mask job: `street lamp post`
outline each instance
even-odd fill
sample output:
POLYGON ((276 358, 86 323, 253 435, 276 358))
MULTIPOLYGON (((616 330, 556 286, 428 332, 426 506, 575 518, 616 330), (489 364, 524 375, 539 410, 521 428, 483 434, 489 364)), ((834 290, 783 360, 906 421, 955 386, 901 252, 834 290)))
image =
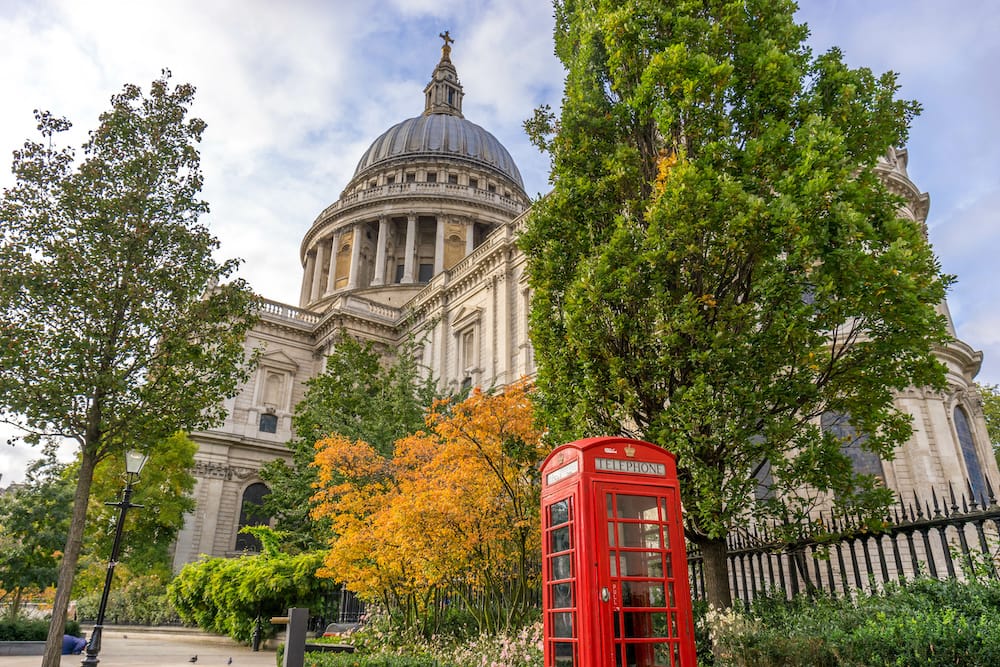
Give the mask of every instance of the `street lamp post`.
POLYGON ((109 560, 102 596, 96 621, 86 648, 86 656, 80 665, 84 667, 96 667, 99 662, 98 655, 101 649, 101 641, 105 614, 115 567, 117 563, 126 513, 129 508, 138 508, 143 506, 131 503, 132 487, 137 480, 147 457, 144 453, 129 451, 125 453, 126 485, 121 500, 116 503, 105 503, 106 505, 118 507, 120 511, 117 522, 115 535, 109 560))

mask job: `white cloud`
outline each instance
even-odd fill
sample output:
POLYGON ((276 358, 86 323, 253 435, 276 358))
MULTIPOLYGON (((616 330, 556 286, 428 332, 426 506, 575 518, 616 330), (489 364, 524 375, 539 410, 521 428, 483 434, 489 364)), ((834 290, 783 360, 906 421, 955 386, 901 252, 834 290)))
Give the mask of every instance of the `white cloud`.
MULTIPOLYGON (((52 109, 76 122, 75 144, 84 138, 113 93, 128 81, 146 85, 165 67, 199 88, 193 112, 208 122, 202 150, 206 198, 213 208, 206 221, 221 240, 220 257, 244 257, 242 273, 262 295, 296 305, 300 286, 299 241, 319 212, 338 198, 368 144, 391 125, 423 111, 422 91, 441 52, 438 33, 448 28, 455 39, 452 56, 465 89, 465 116, 499 137, 518 163, 530 195, 547 190, 548 160, 527 143, 520 125, 541 102, 559 107, 564 73, 552 50, 552 7, 543 0, 391 0, 376 6, 365 0, 314 1, 92 0, 24 0, 0 5, 0 160, 33 133, 32 108, 52 109)), ((1000 382, 1000 354, 993 317, 1000 309, 991 271, 996 247, 995 192, 1000 190, 1000 134, 996 130, 995 109, 1000 108, 1000 79, 994 70, 1000 61, 1000 6, 988 0, 966 0, 958 6, 934 0, 805 0, 799 16, 810 22, 818 51, 838 43, 851 64, 900 71, 903 95, 921 100, 925 113, 915 121, 910 146, 910 175, 932 198, 930 229, 946 270, 960 274, 951 301, 960 337, 987 353, 982 376, 1000 382)), ((9 184, 9 172, 1 169, 0 185, 9 184)), ((1 451, 0 466, 11 458, 1 451)))

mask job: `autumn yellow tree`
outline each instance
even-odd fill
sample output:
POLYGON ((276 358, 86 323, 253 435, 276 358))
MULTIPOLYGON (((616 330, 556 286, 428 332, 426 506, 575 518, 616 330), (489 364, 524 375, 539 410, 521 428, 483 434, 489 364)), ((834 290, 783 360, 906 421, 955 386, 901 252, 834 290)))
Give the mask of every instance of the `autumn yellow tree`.
POLYGON ((538 464, 544 454, 538 430, 533 426, 529 387, 523 381, 496 395, 477 390, 461 403, 437 402, 427 416, 427 430, 396 441, 392 459, 382 457, 367 443, 335 436, 316 442, 315 465, 320 473, 312 511, 315 518, 330 518, 334 533, 321 575, 334 578, 365 600, 379 601, 400 615, 402 621, 433 632, 444 598, 472 614, 480 630, 491 631, 518 624, 531 609, 537 588, 539 493, 538 464))

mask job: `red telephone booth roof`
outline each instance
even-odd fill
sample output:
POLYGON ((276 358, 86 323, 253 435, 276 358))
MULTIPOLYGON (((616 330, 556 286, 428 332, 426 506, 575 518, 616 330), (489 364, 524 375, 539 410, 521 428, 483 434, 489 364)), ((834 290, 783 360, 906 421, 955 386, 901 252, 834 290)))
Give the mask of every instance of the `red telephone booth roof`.
POLYGON ((645 441, 616 436, 601 436, 581 439, 558 446, 547 456, 540 466, 540 470, 545 470, 553 458, 568 449, 575 450, 585 454, 597 448, 632 445, 639 447, 650 454, 660 457, 668 457, 676 470, 676 455, 656 444, 645 441))

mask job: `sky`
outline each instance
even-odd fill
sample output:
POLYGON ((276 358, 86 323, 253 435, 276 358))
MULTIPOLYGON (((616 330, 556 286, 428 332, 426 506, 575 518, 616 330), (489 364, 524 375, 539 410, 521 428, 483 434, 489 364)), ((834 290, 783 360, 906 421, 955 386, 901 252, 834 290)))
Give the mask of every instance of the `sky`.
MULTIPOLYGON (((176 82, 190 82, 198 88, 193 113, 208 122, 201 149, 205 185, 202 194, 212 209, 202 220, 220 240, 219 258, 242 258, 241 274, 265 298, 297 305, 301 274, 298 244, 318 214, 339 197, 367 146, 391 125, 423 112, 423 90, 440 56, 440 32, 448 29, 455 40, 451 56, 464 88, 463 115, 493 133, 509 150, 519 167, 530 197, 548 191, 548 159, 529 144, 521 125, 541 103, 559 108, 564 72, 552 49, 552 7, 546 0, 282 0, 0 0, 0 187, 10 186, 9 154, 35 133, 33 109, 48 110, 75 123, 66 141, 78 147, 125 82, 147 86, 167 67, 176 82)), ((978 382, 1000 384, 1000 306, 995 255, 1000 241, 1000 113, 1000 4, 992 0, 802 0, 797 18, 811 27, 809 43, 816 53, 840 46, 849 65, 899 73, 900 96, 920 101, 924 112, 914 121, 908 145, 910 178, 930 196, 929 235, 945 272, 958 276, 947 300, 960 338, 985 354, 978 382)), ((25 445, 8 446, 0 428, 0 487, 22 479, 25 462, 38 453, 25 445)))

